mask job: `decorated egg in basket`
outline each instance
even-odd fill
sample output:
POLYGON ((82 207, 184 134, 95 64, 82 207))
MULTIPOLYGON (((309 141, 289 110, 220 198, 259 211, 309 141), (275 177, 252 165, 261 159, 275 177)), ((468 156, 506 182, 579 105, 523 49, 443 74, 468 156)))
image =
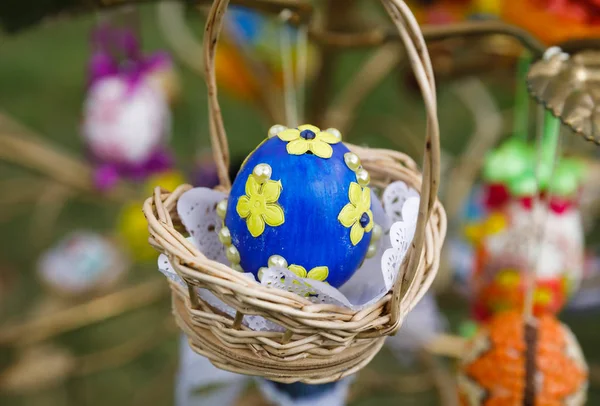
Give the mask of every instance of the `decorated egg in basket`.
POLYGON ((225 220, 219 235, 222 243, 226 245, 226 255, 236 270, 252 273, 261 279, 261 268, 272 267, 287 268, 298 276, 326 282, 337 288, 349 279, 367 257, 375 254, 375 246, 370 243, 379 237, 381 228, 374 224, 371 208, 371 191, 368 186, 370 179, 368 172, 362 167, 360 159, 341 142, 341 133, 335 129, 322 130, 310 125, 303 125, 296 128, 274 126, 269 131, 269 137, 248 156, 233 184, 229 198, 219 204, 217 211, 225 220))

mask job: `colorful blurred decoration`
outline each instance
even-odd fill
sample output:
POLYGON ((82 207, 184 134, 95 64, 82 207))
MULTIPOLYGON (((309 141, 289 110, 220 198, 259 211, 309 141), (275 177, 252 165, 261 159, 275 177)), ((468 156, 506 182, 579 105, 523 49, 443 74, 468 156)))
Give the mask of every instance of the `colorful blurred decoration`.
MULTIPOLYGON (((132 258, 137 262, 144 262, 156 259, 158 253, 148 243, 148 228, 146 220, 141 209, 143 202, 137 201, 133 201, 124 205, 121 210, 117 222, 117 234, 132 258)), ((172 191, 180 185, 186 183, 185 177, 179 172, 172 170, 152 176, 145 183, 143 188, 144 192, 144 196, 151 196, 154 192, 154 188, 158 186, 168 191, 172 191)))
POLYGON ((361 166, 359 158, 341 143, 341 134, 335 129, 322 130, 310 125, 302 125, 295 130, 275 125, 269 132, 269 139, 263 142, 247 159, 233 184, 224 218, 225 226, 220 232, 228 257, 232 264, 261 277, 259 270, 268 266, 288 268, 300 277, 325 281, 337 288, 349 279, 365 259, 371 243, 371 233, 375 227, 372 214, 368 172, 361 166))
MULTIPOLYGON (((543 158, 540 165, 536 168, 537 154, 534 147, 518 137, 512 137, 496 149, 490 152, 485 160, 483 173, 484 191, 481 202, 485 214, 481 219, 466 227, 466 233, 475 250, 471 285, 474 296, 473 316, 479 321, 485 321, 499 311, 523 308, 526 287, 524 274, 530 267, 532 255, 537 259, 537 279, 534 300, 534 314, 557 313, 576 290, 582 277, 584 245, 583 230, 579 206, 580 191, 583 178, 583 165, 574 158, 561 158, 553 167, 554 153, 547 142, 542 144, 540 154, 543 158), (540 243, 531 244, 540 233, 544 236, 540 243), (537 168, 539 177, 534 176, 537 168)), ((547 114, 546 139, 558 136, 558 121, 547 114)))
POLYGON ((104 190, 111 188, 120 178, 124 178, 141 181, 151 175, 168 169, 171 165, 171 158, 165 146, 170 134, 171 115, 167 102, 166 90, 157 84, 162 82, 171 68, 171 61, 165 54, 159 53, 148 56, 143 55, 135 35, 127 30, 118 30, 108 26, 103 26, 94 32, 93 41, 94 52, 90 63, 89 76, 90 86, 84 108, 83 134, 92 158, 96 165, 95 181, 98 188, 104 190))
POLYGON ((561 123, 549 113, 544 116, 543 135, 538 145, 528 142, 529 97, 525 85, 530 56, 522 55, 517 74, 516 100, 513 136, 488 153, 484 161, 482 176, 482 192, 479 196, 480 211, 466 228, 466 234, 474 249, 470 284, 473 303, 473 316, 476 321, 484 322, 499 311, 524 309, 526 289, 526 271, 536 272, 536 283, 533 298, 533 312, 538 315, 548 312, 556 315, 578 288, 583 275, 584 247, 583 225, 579 208, 582 186, 585 178, 583 163, 574 158, 556 158, 561 123))
POLYGON ((547 44, 555 45, 570 40, 577 39, 592 38, 600 36, 600 2, 596 0, 504 0, 502 7, 502 20, 520 26, 547 44))
MULTIPOLYGON (((276 19, 270 18, 259 12, 240 6, 231 6, 226 14, 224 32, 217 49, 215 63, 218 83, 229 93, 243 100, 250 101, 256 101, 264 97, 265 91, 282 88, 283 84, 283 68, 280 41, 283 30, 287 30, 295 38, 298 34, 297 28, 286 25, 276 19)), ((316 72, 317 65, 317 58, 313 49, 310 45, 307 49, 306 68, 307 79, 316 72)), ((296 49, 292 49, 292 60, 295 62, 299 56, 296 49)))
POLYGON ((127 257, 121 252, 113 241, 96 233, 87 231, 78 231, 70 234, 41 256, 38 266, 38 275, 46 286, 63 296, 80 296, 93 292, 100 292, 114 285, 127 269, 129 265, 127 257))
POLYGON ((520 27, 524 29, 547 44, 554 45, 570 40, 600 37, 600 2, 596 0, 414 0, 407 3, 414 9, 418 20, 425 24, 441 25, 459 22, 468 19, 497 18, 520 27))
POLYGON ((469 344, 466 353, 461 362, 458 381, 460 402, 462 406, 527 405, 563 405, 580 406, 585 404, 587 393, 587 382, 588 372, 586 363, 580 347, 575 337, 568 327, 562 324, 553 315, 544 315, 534 321, 532 325, 526 324, 524 317, 518 312, 507 312, 498 315, 492 319, 488 326, 482 329, 469 344))
POLYGON ((470 0, 413 0, 407 2, 414 12, 416 18, 423 24, 440 25, 449 24, 459 22, 468 18, 476 1, 470 0))

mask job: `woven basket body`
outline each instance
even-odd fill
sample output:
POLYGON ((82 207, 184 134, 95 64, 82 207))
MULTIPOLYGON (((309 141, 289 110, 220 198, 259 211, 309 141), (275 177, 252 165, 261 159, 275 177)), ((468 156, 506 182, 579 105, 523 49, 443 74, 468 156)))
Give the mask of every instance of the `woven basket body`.
MULTIPOLYGON (((408 312, 415 306, 433 282, 439 265, 440 252, 446 229, 445 213, 436 196, 439 173, 439 135, 435 102, 435 90, 429 58, 417 25, 402 0, 382 0, 406 43, 409 56, 416 66, 416 76, 422 86, 428 117, 428 122, 423 175, 413 160, 400 152, 347 146, 360 157, 364 168, 370 172, 372 186, 383 188, 398 179, 422 193, 415 236, 401 270, 402 274, 391 291, 376 303, 359 311, 327 304, 315 304, 305 298, 284 290, 267 287, 220 263, 208 259, 186 239, 176 210, 178 198, 192 186, 182 185, 171 194, 157 188, 153 196, 145 202, 144 211, 149 224, 150 243, 169 258, 172 266, 188 288, 172 282, 173 311, 178 324, 187 336, 193 349, 208 358, 219 368, 243 374, 261 376, 284 383, 301 382, 317 384, 335 381, 358 371, 372 359, 382 346, 386 336, 396 332, 408 312), (282 327, 281 331, 253 331, 243 323, 243 315, 258 315, 282 327), (198 288, 207 289, 223 302, 237 311, 234 318, 205 303, 196 292, 198 288)), ((205 37, 205 56, 213 148, 221 179, 219 190, 227 192, 231 186, 227 176, 228 156, 226 139, 216 93, 216 81, 214 77, 214 49, 227 4, 226 0, 215 0, 209 16, 205 37)))

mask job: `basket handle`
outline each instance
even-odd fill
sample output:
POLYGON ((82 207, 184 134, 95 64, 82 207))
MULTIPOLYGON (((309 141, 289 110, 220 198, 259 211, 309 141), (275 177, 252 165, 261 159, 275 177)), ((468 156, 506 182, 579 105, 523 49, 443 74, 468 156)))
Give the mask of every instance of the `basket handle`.
POLYGON ((214 0, 208 16, 205 28, 205 33, 203 41, 205 72, 205 78, 207 86, 208 98, 209 120, 211 145, 219 179, 220 186, 228 190, 231 186, 231 182, 228 171, 229 165, 229 151, 226 132, 224 126, 223 119, 218 98, 218 93, 215 69, 215 56, 219 37, 223 23, 223 18, 230 0, 214 0))
MULTIPOLYGON (((415 284, 420 284, 423 275, 417 273, 425 238, 426 224, 436 202, 439 183, 440 151, 435 81, 431 61, 419 25, 409 8, 403 0, 381 0, 396 27, 406 48, 407 54, 422 94, 427 115, 427 120, 420 205, 415 234, 410 251, 401 267, 406 269, 404 276, 396 281, 392 291, 390 329, 392 331, 396 330, 402 317, 401 298, 415 284)), ((229 155, 226 132, 218 99, 215 69, 215 56, 218 39, 223 23, 223 17, 230 0, 214 0, 209 13, 206 25, 204 39, 205 70, 208 93, 208 98, 210 133, 214 159, 216 163, 221 187, 228 189, 232 186, 228 175, 229 155)), ((410 290, 418 294, 419 289, 410 290)))
POLYGON ((429 54, 422 33, 416 20, 409 8, 403 0, 381 0, 398 31, 407 53, 412 69, 420 88, 424 102, 427 118, 424 156, 423 161, 423 175, 420 196, 420 204, 415 234, 409 252, 402 265, 406 271, 402 278, 398 278, 392 290, 390 330, 394 331, 398 329, 402 317, 401 300, 404 294, 410 290, 417 296, 420 289, 409 289, 415 284, 419 285, 422 280, 423 274, 417 272, 421 259, 425 236, 426 225, 437 199, 440 174, 440 150, 439 127, 437 112, 436 88, 433 70, 429 54))

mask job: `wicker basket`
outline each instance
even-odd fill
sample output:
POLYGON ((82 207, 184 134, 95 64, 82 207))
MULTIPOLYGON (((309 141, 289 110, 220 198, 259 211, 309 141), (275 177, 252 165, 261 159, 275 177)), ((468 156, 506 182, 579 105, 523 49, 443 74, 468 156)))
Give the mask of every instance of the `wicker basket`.
MULTIPOLYGON (((403 153, 386 150, 347 146, 361 158, 363 166, 370 172, 372 185, 384 187, 397 179, 420 191, 421 201, 414 240, 403 264, 404 278, 399 278, 392 290, 374 305, 359 311, 331 305, 315 304, 293 293, 260 285, 225 265, 208 259, 186 239, 176 212, 177 201, 191 186, 180 186, 172 194, 158 188, 144 204, 144 212, 149 223, 150 243, 169 258, 174 269, 185 282, 187 289, 171 282, 174 315, 194 350, 210 359, 217 367, 237 373, 262 376, 283 383, 300 382, 316 384, 335 381, 358 371, 372 359, 382 346, 387 335, 394 334, 407 314, 427 291, 436 276, 446 225, 445 212, 436 197, 439 177, 439 134, 435 96, 435 87, 430 60, 416 21, 402 0, 381 0, 400 32, 423 94, 428 117, 423 176, 418 172, 416 163, 403 153), (243 315, 259 315, 285 328, 285 332, 254 331, 242 324, 243 315), (210 306, 195 294, 196 288, 205 288, 238 312, 233 318, 210 306)), ((221 183, 219 190, 228 191, 231 185, 227 172, 229 158, 225 132, 218 101, 214 68, 215 48, 228 0, 215 0, 209 14, 204 41, 207 85, 208 87, 211 139, 221 183)))

